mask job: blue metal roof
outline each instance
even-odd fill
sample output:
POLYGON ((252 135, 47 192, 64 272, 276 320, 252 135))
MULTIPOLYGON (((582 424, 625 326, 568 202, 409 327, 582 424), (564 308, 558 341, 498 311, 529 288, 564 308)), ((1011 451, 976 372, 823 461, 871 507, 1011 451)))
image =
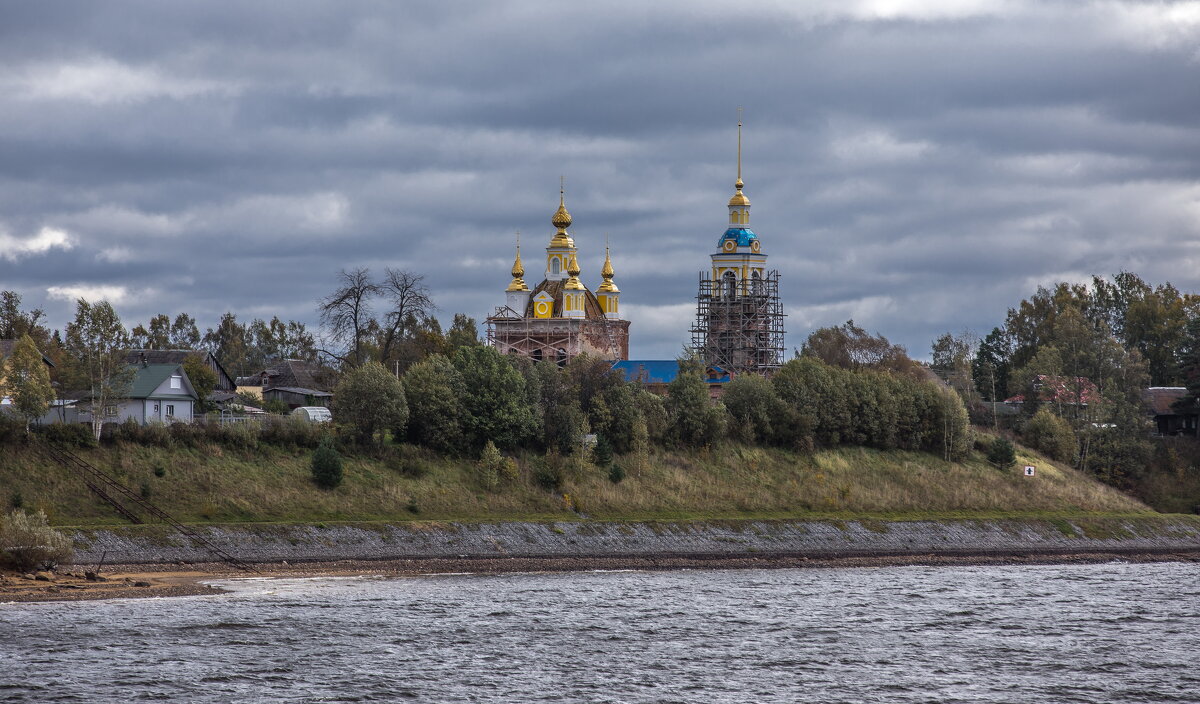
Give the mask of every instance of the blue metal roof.
POLYGON ((748 228, 730 228, 726 230, 718 244, 723 244, 726 240, 735 239, 738 246, 750 246, 751 241, 757 238, 755 233, 748 228))
MULTIPOLYGON (((652 384, 668 384, 678 376, 679 367, 677 360, 623 360, 615 363, 612 368, 624 374, 626 381, 633 381, 652 384)), ((730 380, 732 376, 719 367, 712 367, 706 379, 706 383, 724 383, 730 380)))
POLYGON ((626 381, 636 381, 644 383, 669 383, 675 379, 678 374, 678 362, 674 360, 623 360, 615 363, 613 369, 619 371, 625 375, 626 381))

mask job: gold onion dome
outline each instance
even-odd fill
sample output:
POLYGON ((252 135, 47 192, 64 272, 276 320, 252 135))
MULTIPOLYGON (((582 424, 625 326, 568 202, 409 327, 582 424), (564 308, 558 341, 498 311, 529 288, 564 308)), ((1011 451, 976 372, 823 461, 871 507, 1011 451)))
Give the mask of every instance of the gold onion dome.
POLYGON ((566 230, 572 223, 572 217, 565 207, 564 194, 560 189, 560 204, 553 216, 551 221, 557 231, 552 240, 551 245, 557 247, 568 246, 573 246, 573 239, 567 234, 566 230))
POLYGON ((581 270, 577 261, 576 254, 572 251, 569 258, 567 271, 569 278, 564 285, 564 289, 575 290, 582 290, 585 288, 580 281, 578 277, 581 272, 581 270))
POLYGON ((520 249, 518 244, 515 260, 511 272, 513 279, 506 291, 525 291, 529 290, 523 279, 524 273, 523 265, 520 254, 520 249))
POLYGON ((612 266, 608 247, 606 247, 606 256, 604 264, 602 268, 601 275, 604 281, 598 288, 598 292, 609 293, 619 293, 619 290, 612 280, 614 276, 614 271, 612 266))
POLYGON ((749 200, 742 191, 744 184, 740 177, 739 177, 735 183, 736 192, 731 198, 728 204, 730 206, 750 206, 750 201, 749 200))

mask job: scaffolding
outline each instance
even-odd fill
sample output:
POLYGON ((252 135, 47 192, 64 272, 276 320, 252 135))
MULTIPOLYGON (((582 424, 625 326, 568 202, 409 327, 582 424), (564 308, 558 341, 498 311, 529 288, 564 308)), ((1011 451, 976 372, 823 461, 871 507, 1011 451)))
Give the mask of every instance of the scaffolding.
POLYGON ((730 278, 715 282, 707 273, 700 273, 697 300, 697 316, 692 330, 692 347, 708 366, 715 366, 734 373, 751 373, 768 374, 781 367, 784 350, 784 315, 779 294, 779 272, 771 271, 763 278, 735 281, 730 278))
POLYGON ((563 364, 581 353, 588 352, 599 354, 602 358, 615 360, 623 358, 622 349, 615 326, 606 318, 585 319, 557 318, 539 319, 525 316, 506 306, 500 306, 486 320, 486 342, 503 354, 521 354, 537 361, 548 360, 563 364))

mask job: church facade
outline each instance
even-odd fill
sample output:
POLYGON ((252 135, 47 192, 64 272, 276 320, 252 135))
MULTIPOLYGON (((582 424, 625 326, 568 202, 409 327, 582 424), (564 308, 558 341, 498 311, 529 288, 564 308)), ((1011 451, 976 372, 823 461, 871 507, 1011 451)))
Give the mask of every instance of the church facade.
POLYGON ((620 292, 613 280, 614 272, 607 246, 601 273, 602 282, 594 293, 581 282, 577 246, 568 231, 573 222, 560 190, 560 204, 551 221, 556 231, 546 249, 544 279, 530 290, 524 279, 525 271, 518 243, 510 284, 505 291, 506 301, 487 320, 487 341, 501 353, 524 355, 536 361, 549 360, 562 364, 575 356, 585 353, 614 361, 628 358, 629 321, 621 318, 619 300, 620 292))

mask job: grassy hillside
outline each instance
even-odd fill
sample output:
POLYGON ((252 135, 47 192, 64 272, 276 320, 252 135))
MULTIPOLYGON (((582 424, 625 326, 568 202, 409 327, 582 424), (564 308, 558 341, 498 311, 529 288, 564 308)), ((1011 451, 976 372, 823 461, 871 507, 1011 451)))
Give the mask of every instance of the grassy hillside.
MULTIPOLYGON (((385 520, 462 520, 575 519, 581 515, 601 519, 639 519, 833 517, 1012 516, 1149 513, 1148 507, 1071 469, 1022 450, 1017 464, 1037 464, 1038 476, 1026 479, 1018 467, 1000 472, 976 454, 963 463, 949 463, 924 453, 846 448, 801 455, 785 451, 729 446, 708 452, 676 453, 658 452, 644 458, 617 457, 628 476, 619 485, 611 482, 606 471, 576 460, 563 460, 563 484, 556 492, 539 487, 533 476, 546 460, 535 456, 517 457, 520 475, 489 491, 479 482, 473 462, 442 458, 408 446, 391 458, 347 457, 344 484, 331 491, 316 488, 311 481, 308 450, 234 450, 214 445, 189 450, 124 445, 80 451, 82 457, 111 473, 179 519, 190 522, 385 520), (425 473, 412 479, 414 465, 425 473)), ((124 522, 62 468, 48 464, 29 448, 9 446, 0 455, 0 501, 44 509, 56 525, 91 525, 124 522)))

